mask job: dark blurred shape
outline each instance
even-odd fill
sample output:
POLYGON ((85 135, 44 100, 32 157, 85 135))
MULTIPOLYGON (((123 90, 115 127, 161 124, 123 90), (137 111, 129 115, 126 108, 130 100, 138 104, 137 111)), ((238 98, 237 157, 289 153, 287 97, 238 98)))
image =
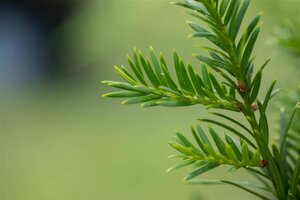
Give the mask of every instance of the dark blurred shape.
POLYGON ((59 46, 53 38, 53 30, 71 15, 73 9, 79 1, 63 0, 2 0, 0 3, 0 59, 1 79, 0 83, 2 88, 8 89, 17 88, 21 86, 25 86, 46 80, 51 80, 63 73, 64 69, 60 66, 58 56, 57 54, 59 46))
POLYGON ((74 5, 74 4, 79 1, 69 0, 5 0, 0 2, 0 7, 4 8, 2 7, 12 6, 25 12, 29 15, 30 15, 34 18, 39 22, 44 24, 44 28, 50 30, 55 27, 59 24, 68 16, 74 5))

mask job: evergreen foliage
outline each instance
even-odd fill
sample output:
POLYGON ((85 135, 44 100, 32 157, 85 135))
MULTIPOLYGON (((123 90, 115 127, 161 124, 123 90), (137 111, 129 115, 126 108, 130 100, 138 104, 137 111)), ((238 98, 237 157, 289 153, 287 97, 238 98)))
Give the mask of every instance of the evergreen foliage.
POLYGON ((183 134, 176 132, 175 141, 169 144, 180 154, 172 156, 181 159, 180 163, 168 169, 168 172, 182 167, 191 166, 193 170, 184 179, 192 184, 229 184, 251 193, 261 199, 270 199, 269 193, 281 200, 293 200, 300 199, 300 186, 299 182, 300 166, 299 146, 300 142, 299 112, 300 104, 298 99, 291 115, 287 117, 283 112, 281 116, 279 139, 277 144, 270 145, 269 138, 270 132, 266 112, 271 99, 278 91, 275 87, 275 80, 271 83, 267 92, 263 97, 259 97, 261 82, 263 75, 263 71, 270 59, 261 64, 258 69, 254 71, 254 62, 253 49, 260 32, 260 14, 254 17, 245 30, 240 30, 246 12, 251 0, 184 0, 173 4, 184 7, 203 24, 187 22, 193 31, 192 36, 206 39, 212 43, 212 47, 202 47, 208 53, 194 56, 201 64, 196 67, 185 61, 174 50, 172 65, 176 73, 176 78, 170 72, 170 65, 166 62, 162 53, 158 57, 151 46, 149 57, 145 56, 139 51, 134 49, 132 57, 128 56, 128 67, 123 66, 114 68, 124 82, 110 81, 102 81, 107 85, 121 90, 109 93, 104 97, 127 98, 122 104, 140 104, 144 107, 159 106, 177 107, 182 106, 202 105, 209 109, 216 109, 218 112, 211 112, 213 119, 204 118, 199 120, 224 129, 228 133, 224 134, 209 126, 208 131, 204 131, 201 126, 192 127, 191 131, 194 138, 194 142, 189 141, 183 134), (263 184, 259 185, 243 181, 229 180, 204 180, 195 178, 208 171, 212 170, 222 165, 229 165, 231 171, 243 168, 250 172, 263 184), (240 113, 247 120, 248 124, 243 124, 238 120, 222 113, 217 110, 226 110, 240 113), (228 120, 226 124, 218 121, 218 119, 228 120))

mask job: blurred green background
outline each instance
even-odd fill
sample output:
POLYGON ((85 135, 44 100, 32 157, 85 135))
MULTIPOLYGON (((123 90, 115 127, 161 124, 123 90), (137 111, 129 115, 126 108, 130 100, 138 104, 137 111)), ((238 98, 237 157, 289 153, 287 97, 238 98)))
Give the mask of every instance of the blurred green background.
MULTIPOLYGON (((202 52, 196 45, 207 43, 202 40, 187 37, 191 32, 184 20, 198 21, 185 13, 184 9, 170 4, 165 0, 88 0, 76 2, 68 16, 51 30, 47 37, 56 56, 56 61, 50 65, 58 70, 50 76, 36 74, 33 78, 27 78, 34 73, 32 69, 22 69, 29 73, 15 75, 15 71, 6 76, 5 61, 1 69, 1 94, 0 104, 1 114, 0 129, 1 133, 0 170, 0 200, 43 199, 61 199, 140 200, 153 199, 157 200, 180 199, 187 199, 200 192, 205 199, 256 199, 251 195, 229 186, 188 186, 181 180, 188 171, 185 169, 167 174, 166 169, 178 161, 166 158, 175 152, 166 144, 172 139, 174 129, 179 130, 188 135, 190 126, 197 124, 197 118, 207 115, 207 111, 200 106, 184 108, 141 108, 137 105, 127 106, 120 105, 120 100, 100 98, 102 94, 111 90, 100 83, 101 80, 119 80, 113 69, 113 65, 126 64, 126 53, 130 53, 135 45, 146 54, 151 44, 158 54, 162 50, 169 61, 174 47, 185 60, 190 60, 195 66, 199 65, 190 54, 202 52)), ((265 59, 272 55, 272 60, 264 75, 263 84, 265 90, 273 79, 278 78, 278 87, 285 89, 295 88, 299 81, 299 70, 292 67, 294 61, 287 55, 281 53, 267 42, 275 27, 289 15, 298 15, 300 1, 285 1, 257 0, 252 2, 246 19, 246 23, 259 11, 264 10, 262 31, 256 46, 256 65, 262 64, 265 59)), ((236 174, 227 172, 228 168, 224 167, 203 175, 202 178, 213 178, 226 177, 232 179, 252 178, 242 170, 236 174)), ((277 109, 269 113, 272 119, 277 119, 277 109)), ((8 50, 2 48, 0 52, 3 58, 8 50)), ((277 125, 273 120, 273 131, 277 125)), ((30 24, 25 24, 29 30, 30 24)), ((13 59, 19 59, 18 55, 13 59)))

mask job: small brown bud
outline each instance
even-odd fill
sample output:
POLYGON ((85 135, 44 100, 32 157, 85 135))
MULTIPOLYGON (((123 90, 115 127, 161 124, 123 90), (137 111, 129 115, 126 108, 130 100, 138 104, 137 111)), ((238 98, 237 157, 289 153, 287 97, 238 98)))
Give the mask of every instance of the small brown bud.
POLYGON ((263 168, 267 166, 268 165, 268 161, 263 159, 264 160, 261 160, 260 166, 263 168))
POLYGON ((257 104, 252 104, 251 107, 252 110, 255 111, 257 110, 257 104))
POLYGON ((242 103, 236 103, 236 106, 237 110, 242 111, 241 104, 242 103))
POLYGON ((237 85, 239 89, 240 92, 244 93, 246 88, 245 84, 240 81, 238 81, 238 85, 237 85))

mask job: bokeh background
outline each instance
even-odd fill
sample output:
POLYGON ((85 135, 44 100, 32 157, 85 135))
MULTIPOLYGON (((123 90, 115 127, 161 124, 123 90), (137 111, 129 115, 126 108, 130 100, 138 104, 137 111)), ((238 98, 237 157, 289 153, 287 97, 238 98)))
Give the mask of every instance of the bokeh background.
MULTIPOLYGON (((196 20, 186 14, 184 9, 170 4, 168 0, 0 0, 0 7, 0 93, 0 199, 6 200, 55 199, 144 200, 190 199, 200 194, 205 199, 256 199, 252 196, 229 186, 188 186, 181 179, 188 171, 184 169, 167 174, 166 169, 177 161, 166 158, 175 152, 166 144, 171 140, 175 129, 189 135, 189 126, 197 124, 197 118, 207 115, 207 111, 200 106, 185 108, 161 108, 143 109, 136 105, 130 106, 120 106, 120 100, 105 99, 100 96, 111 89, 101 85, 100 80, 119 80, 113 69, 113 65, 126 64, 126 53, 130 53, 135 45, 146 53, 151 44, 157 52, 163 51, 169 62, 173 47, 185 58, 195 65, 199 65, 190 54, 202 52, 197 45, 207 43, 203 40, 186 37, 191 33, 184 20, 196 20)), ((255 49, 257 66, 270 56, 274 58, 265 72, 263 81, 264 91, 274 78, 278 78, 278 86, 286 90, 296 87, 299 82, 299 69, 292 67, 295 63, 289 56, 268 43, 275 27, 290 16, 297 16, 300 8, 300 0, 253 0, 246 19, 247 22, 257 13, 263 10, 263 28, 255 49)), ((203 179, 225 177, 233 179, 252 178, 246 172, 230 173, 225 166, 203 175, 203 179)), ((272 120, 272 131, 276 129, 277 110, 268 113, 272 120)))

